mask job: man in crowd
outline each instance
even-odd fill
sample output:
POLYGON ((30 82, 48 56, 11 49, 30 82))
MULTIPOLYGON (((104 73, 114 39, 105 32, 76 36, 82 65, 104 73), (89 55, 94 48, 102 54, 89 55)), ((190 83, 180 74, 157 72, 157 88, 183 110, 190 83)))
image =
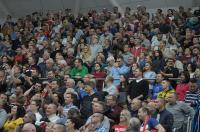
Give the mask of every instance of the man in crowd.
POLYGON ((157 98, 156 101, 156 106, 157 110, 156 114, 156 118, 163 127, 165 128, 166 132, 172 132, 173 120, 173 116, 167 109, 166 111, 165 104, 165 99, 163 98, 157 98))
POLYGON ((187 123, 187 118, 191 117, 189 118, 192 120, 193 118, 195 113, 193 109, 188 105, 186 103, 177 101, 177 94, 175 93, 172 93, 168 94, 168 95, 166 99, 167 101, 166 108, 169 112, 173 114, 174 123, 173 124, 173 129, 176 129, 176 131, 181 132, 185 132, 184 124, 187 123))
POLYGON ((143 100, 147 99, 148 95, 149 88, 149 84, 147 80, 145 80, 141 77, 143 77, 143 74, 142 69, 138 68, 136 69, 134 75, 135 73, 136 80, 134 80, 130 83, 129 87, 128 96, 130 99, 139 98, 141 98, 143 100))
POLYGON ((125 59, 121 56, 119 56, 119 58, 118 56, 115 64, 114 62, 114 66, 113 66, 109 75, 110 76, 111 76, 115 79, 114 82, 115 86, 119 85, 119 81, 120 75, 127 74, 129 72, 129 68, 125 65, 124 60, 125 59))
POLYGON ((122 112, 122 107, 120 107, 117 103, 117 97, 114 95, 107 95, 106 98, 106 105, 108 108, 108 109, 105 114, 106 116, 112 120, 114 121, 112 122, 119 123, 120 116, 121 110, 122 112))
POLYGON ((198 88, 197 84, 197 80, 195 79, 191 79, 189 83, 189 89, 190 90, 186 91, 185 102, 186 103, 188 104, 195 109, 200 102, 200 90, 198 88))

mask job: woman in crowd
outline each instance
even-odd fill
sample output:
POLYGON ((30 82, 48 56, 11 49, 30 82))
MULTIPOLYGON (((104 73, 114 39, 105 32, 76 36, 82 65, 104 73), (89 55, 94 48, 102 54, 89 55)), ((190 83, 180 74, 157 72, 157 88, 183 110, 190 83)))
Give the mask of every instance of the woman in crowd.
POLYGON ((196 68, 196 64, 192 63, 188 63, 186 66, 186 69, 189 73, 190 74, 190 78, 194 78, 194 76, 196 68))
POLYGON ((152 70, 156 72, 157 73, 163 70, 164 69, 165 61, 163 57, 163 55, 161 51, 159 50, 155 50, 157 51, 154 51, 152 63, 152 70))
POLYGON ((84 63, 88 66, 90 66, 93 60, 92 56, 90 55, 92 55, 91 52, 90 46, 86 45, 85 44, 83 50, 80 54, 80 58, 83 60, 83 64, 84 63))
POLYGON ((120 121, 118 125, 115 125, 111 127, 115 130, 115 132, 121 131, 119 132, 126 132, 127 127, 128 129, 129 122, 131 118, 131 113, 126 109, 125 109, 121 111, 120 116, 120 121))
MULTIPOLYGON (((94 72, 92 72, 92 75, 96 78, 105 78, 106 77, 106 73, 102 70, 102 65, 98 63, 96 63, 94 68, 94 72)), ((103 80, 96 80, 96 87, 98 91, 102 91, 103 85, 103 80)))
MULTIPOLYGON (((146 62, 145 65, 144 70, 143 77, 147 79, 155 79, 156 78, 156 74, 152 69, 152 63, 150 62, 146 62)), ((152 82, 152 80, 149 81, 152 82)))
POLYGON ((126 75, 121 75, 120 78, 120 86, 119 84, 117 88, 119 92, 118 102, 121 104, 126 104, 127 102, 127 97, 126 99, 127 95, 129 84, 128 76, 126 75))
POLYGON ((178 100, 180 101, 184 101, 185 99, 186 90, 187 92, 189 88, 189 83, 190 77, 189 72, 185 71, 181 73, 180 76, 181 79, 180 82, 176 87, 176 91, 178 95, 178 100))
POLYGON ((23 124, 24 120, 23 122, 23 118, 25 114, 25 108, 24 110, 23 106, 18 105, 14 105, 11 109, 11 114, 10 112, 7 120, 3 127, 5 132, 14 131, 16 131, 16 127, 21 124, 23 124))
POLYGON ((66 128, 67 132, 79 132, 79 124, 77 123, 79 123, 77 119, 75 118, 68 118, 65 123, 66 128))

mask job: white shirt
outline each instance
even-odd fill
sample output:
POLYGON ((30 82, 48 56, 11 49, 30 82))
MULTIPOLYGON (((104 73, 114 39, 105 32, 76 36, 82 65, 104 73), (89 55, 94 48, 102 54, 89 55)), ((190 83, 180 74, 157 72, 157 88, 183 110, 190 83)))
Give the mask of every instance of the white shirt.
POLYGON ((35 112, 36 120, 35 125, 40 125, 41 124, 40 119, 41 121, 42 116, 38 111, 36 114, 35 112))
POLYGON ((52 114, 54 115, 50 115, 48 118, 50 122, 55 123, 56 123, 57 120, 60 119, 56 114, 52 114))

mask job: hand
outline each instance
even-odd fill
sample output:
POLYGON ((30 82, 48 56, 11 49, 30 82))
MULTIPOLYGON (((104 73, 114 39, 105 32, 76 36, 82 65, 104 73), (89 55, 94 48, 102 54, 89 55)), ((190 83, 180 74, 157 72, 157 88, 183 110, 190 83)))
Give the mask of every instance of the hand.
POLYGON ((127 97, 128 102, 131 103, 132 99, 131 101, 129 94, 127 97))

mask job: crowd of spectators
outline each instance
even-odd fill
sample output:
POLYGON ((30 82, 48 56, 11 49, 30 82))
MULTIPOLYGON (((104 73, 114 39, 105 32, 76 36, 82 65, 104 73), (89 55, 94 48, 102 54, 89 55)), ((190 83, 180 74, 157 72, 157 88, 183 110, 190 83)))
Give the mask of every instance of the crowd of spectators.
POLYGON ((185 132, 189 129, 194 132, 198 131, 199 122, 200 96, 200 8, 194 11, 190 8, 186 9, 181 6, 177 9, 168 9, 166 13, 161 9, 157 9, 156 13, 151 14, 146 10, 145 6, 138 6, 135 11, 128 7, 123 14, 118 11, 118 7, 114 7, 112 12, 105 8, 101 11, 91 10, 86 14, 79 14, 75 17, 71 9, 44 14, 36 12, 14 21, 11 16, 7 16, 6 21, 1 25, 0 34, 0 131, 9 132, 108 132, 147 132, 151 131, 168 132, 185 132))

